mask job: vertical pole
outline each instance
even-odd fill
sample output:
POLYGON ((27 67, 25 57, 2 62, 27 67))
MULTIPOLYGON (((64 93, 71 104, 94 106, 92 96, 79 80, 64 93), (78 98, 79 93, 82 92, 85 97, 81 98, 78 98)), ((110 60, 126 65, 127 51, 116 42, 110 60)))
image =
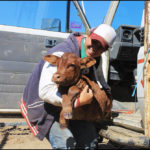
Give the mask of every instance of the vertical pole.
POLYGON ((91 27, 90 26, 90 25, 81 7, 79 1, 76 0, 74 1, 73 2, 78 12, 83 24, 85 28, 86 32, 89 32, 91 27))
MULTIPOLYGON (((112 1, 109 7, 107 14, 103 23, 106 24, 111 25, 115 14, 118 7, 120 1, 112 1)), ((104 77, 106 81, 108 80, 108 76, 109 64, 110 51, 107 51, 103 53, 102 56, 102 66, 104 77)))
MULTIPOLYGON (((145 123, 144 127, 145 131, 145 136, 150 137, 150 55, 148 54, 147 60, 145 64, 144 71, 144 84, 145 82, 144 89, 144 97, 145 101, 143 102, 145 102, 144 107, 145 120, 144 124, 145 123)), ((144 36, 145 34, 144 39, 144 53, 145 57, 146 57, 148 49, 150 48, 150 1, 145 1, 145 23, 144 36)))
POLYGON ((68 0, 67 3, 66 17, 66 32, 69 32, 69 28, 70 18, 70 1, 68 0))

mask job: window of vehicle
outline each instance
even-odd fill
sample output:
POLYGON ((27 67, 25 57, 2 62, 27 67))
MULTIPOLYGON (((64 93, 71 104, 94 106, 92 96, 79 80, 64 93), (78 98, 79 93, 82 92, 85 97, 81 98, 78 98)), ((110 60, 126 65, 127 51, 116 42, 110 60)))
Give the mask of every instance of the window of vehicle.
POLYGON ((142 16, 144 8, 144 1, 120 1, 120 2, 115 15, 114 18, 113 23, 112 21, 112 26, 116 29, 121 25, 125 24, 128 25, 132 25, 141 26, 142 16))
MULTIPOLYGON (((110 3, 110 1, 81 1, 79 2, 82 9, 85 14, 91 28, 93 28, 97 26, 102 23, 103 23, 105 17, 107 13, 110 3)), ((70 14, 70 27, 71 31, 85 32, 85 30, 84 25, 83 25, 78 13, 73 4, 73 3, 72 1, 70 8, 71 6, 70 11, 71 9, 70 14)))
POLYGON ((3 25, 15 26, 28 28, 41 29, 51 30, 56 31, 57 28, 57 31, 62 30, 60 31, 65 32, 66 16, 66 1, 0 1, 0 24, 3 25))
MULTIPOLYGON (((62 32, 66 32, 67 10, 67 1, 0 1, 0 25, 16 26, 20 27, 38 29, 62 32)), ((102 23, 107 12, 110 2, 108 1, 79 1, 80 4, 82 8, 84 7, 86 17, 90 24, 91 28, 95 27, 101 23, 102 23)), ((69 27, 69 31, 85 32, 85 28, 75 7, 72 0, 71 0, 70 5, 70 10, 69 27)))

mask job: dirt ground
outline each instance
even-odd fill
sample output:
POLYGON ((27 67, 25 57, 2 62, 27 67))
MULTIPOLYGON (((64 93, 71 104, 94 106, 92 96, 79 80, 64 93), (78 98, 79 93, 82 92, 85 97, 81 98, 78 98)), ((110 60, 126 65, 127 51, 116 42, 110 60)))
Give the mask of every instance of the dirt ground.
MULTIPOLYGON (((28 126, 27 125, 7 126, 2 126, 1 124, 0 131, 0 149, 51 149, 51 146, 47 140, 45 139, 42 141, 38 140, 31 132, 28 126)), ((19 123, 24 122, 26 121, 22 118, 16 119, 5 118, 0 118, 0 122, 3 122, 8 124, 14 122, 12 123, 16 122, 19 123)))
MULTIPOLYGON (((16 125, 18 126, 10 125, 13 122, 21 123, 26 121, 22 118, 4 118, 0 118, 0 149, 51 149, 51 146, 47 140, 48 139, 44 139, 43 141, 38 140, 31 132, 28 126, 24 124, 25 125, 16 125), (5 123, 5 125, 2 124, 5 123)), ((117 145, 112 145, 110 141, 106 139, 102 139, 104 140, 100 143, 99 144, 99 148, 97 149, 119 149, 121 148, 117 145)), ((123 150, 125 147, 123 148, 122 146, 123 150)))

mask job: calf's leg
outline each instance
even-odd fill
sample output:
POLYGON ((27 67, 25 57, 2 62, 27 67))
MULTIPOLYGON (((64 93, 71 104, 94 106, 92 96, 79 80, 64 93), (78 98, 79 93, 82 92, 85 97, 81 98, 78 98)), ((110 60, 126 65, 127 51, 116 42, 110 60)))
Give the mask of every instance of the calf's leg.
POLYGON ((68 93, 68 95, 64 94, 62 96, 62 110, 60 114, 59 123, 60 121, 61 128, 63 128, 67 127, 67 120, 65 119, 72 119, 73 115, 72 117, 72 113, 73 103, 79 94, 80 92, 79 88, 75 87, 77 86, 71 86, 73 87, 69 88, 68 93))
POLYGON ((80 92, 79 88, 75 86, 73 86, 69 88, 68 93, 67 95, 62 95, 63 100, 62 103, 62 109, 64 114, 64 118, 67 119, 72 119, 72 115, 73 103, 79 94, 80 92))
POLYGON ((67 128, 68 124, 67 120, 64 118, 64 116, 63 109, 60 113, 59 121, 60 125, 61 130, 62 129, 67 128))

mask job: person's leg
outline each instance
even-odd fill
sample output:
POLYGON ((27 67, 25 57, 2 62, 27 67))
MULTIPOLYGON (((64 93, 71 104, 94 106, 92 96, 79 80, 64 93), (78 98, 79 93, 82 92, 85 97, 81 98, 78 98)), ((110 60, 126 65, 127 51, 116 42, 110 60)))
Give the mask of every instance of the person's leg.
POLYGON ((61 130, 60 125, 56 120, 52 125, 50 129, 48 135, 47 133, 47 138, 49 141, 52 147, 52 149, 75 149, 76 143, 76 142, 71 132, 68 128, 62 129, 61 130))
POLYGON ((71 131, 73 134, 74 138, 75 138, 77 143, 77 147, 75 148, 88 149, 95 149, 97 145, 98 139, 97 141, 98 135, 98 133, 96 129, 94 124, 86 121, 72 120, 70 120, 69 125, 69 127, 71 131))

